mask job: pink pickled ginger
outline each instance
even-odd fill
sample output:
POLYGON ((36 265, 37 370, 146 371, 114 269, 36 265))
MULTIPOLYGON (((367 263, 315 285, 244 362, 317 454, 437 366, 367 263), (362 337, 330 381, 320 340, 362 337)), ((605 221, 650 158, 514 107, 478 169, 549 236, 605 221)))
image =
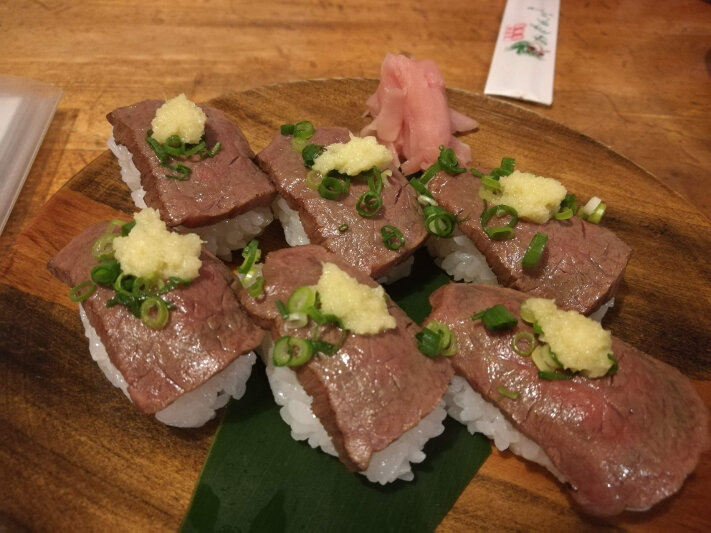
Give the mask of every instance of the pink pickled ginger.
POLYGON ((439 147, 443 145, 454 150, 461 166, 469 164, 472 160, 470 147, 454 137, 453 133, 474 130, 477 126, 477 121, 449 108, 442 73, 433 60, 414 60, 402 55, 387 54, 381 66, 380 83, 375 93, 367 99, 368 113, 375 119, 360 132, 362 136, 373 135, 392 152, 403 173, 407 175, 427 168, 437 160, 440 152, 439 147))

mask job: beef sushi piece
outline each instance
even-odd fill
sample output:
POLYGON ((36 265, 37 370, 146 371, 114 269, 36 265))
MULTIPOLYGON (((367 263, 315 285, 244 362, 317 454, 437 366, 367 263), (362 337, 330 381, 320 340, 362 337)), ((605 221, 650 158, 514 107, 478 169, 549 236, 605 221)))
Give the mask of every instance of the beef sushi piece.
MULTIPOLYGON (((174 306, 163 329, 152 329, 123 305, 107 306, 107 302, 117 294, 113 288, 97 285, 93 293, 80 304, 80 313, 89 339, 92 356, 112 383, 123 390, 124 394, 144 413, 153 413, 162 423, 182 427, 197 427, 214 417, 216 409, 225 405, 231 396, 237 398, 242 396, 256 356, 252 351, 262 340, 264 334, 243 312, 231 287, 234 277, 229 269, 211 254, 203 249, 198 275, 188 286, 181 286, 161 296, 174 306)), ((97 242, 113 230, 109 223, 98 223, 76 237, 50 260, 48 267, 57 278, 73 287, 89 279, 97 262, 92 253, 97 242)))
POLYGON ((274 219, 269 207, 275 196, 275 190, 268 178, 253 161, 255 156, 239 127, 222 112, 209 106, 198 106, 206 116, 203 138, 207 149, 212 149, 219 142, 218 151, 207 158, 196 155, 167 160, 169 165, 183 164, 191 170, 187 176, 166 167, 146 139, 156 112, 165 103, 158 100, 148 100, 114 110, 106 116, 113 127, 113 135, 107 144, 119 161, 122 168, 122 178, 131 189, 134 202, 138 208, 151 207, 158 210, 168 226, 199 234, 210 251, 228 260, 232 250, 241 249, 274 219))
POLYGON ((544 224, 540 224, 519 219, 514 229, 516 234, 507 240, 493 240, 484 231, 479 217, 484 210, 484 202, 479 195, 480 180, 473 177, 467 172, 455 175, 439 172, 427 184, 427 188, 439 205, 451 213, 459 213, 458 231, 452 239, 432 238, 429 243, 429 250, 440 262, 441 266, 457 280, 490 283, 494 277, 483 266, 482 256, 501 285, 522 291, 538 297, 554 299, 558 306, 588 315, 599 309, 604 313, 604 305, 613 298, 631 254, 631 249, 608 229, 588 222, 576 216, 562 221, 552 219, 544 224), (539 232, 547 235, 545 251, 539 264, 533 268, 523 268, 522 260, 534 236, 539 232), (470 262, 480 267, 471 267, 470 262))
MULTIPOLYGON (((421 209, 406 179, 394 166, 390 165, 391 176, 383 176, 382 206, 376 215, 368 217, 361 216, 356 209, 357 200, 370 188, 365 178, 350 179, 349 192, 338 200, 330 200, 322 197, 319 192, 310 188, 307 183, 307 175, 310 170, 305 164, 301 153, 293 148, 291 136, 279 134, 256 156, 260 166, 268 173, 281 197, 275 202, 274 211, 284 227, 287 241, 291 246, 310 243, 320 245, 375 278, 389 277, 385 281, 390 281, 408 273, 394 268, 401 265, 409 270, 412 253, 424 242, 427 235, 423 222, 421 209), (402 233, 404 244, 397 248, 386 246, 382 233, 384 226, 392 226, 402 233)), ((347 129, 335 127, 317 128, 308 143, 323 146, 349 142, 350 135, 347 129)))
MULTIPOLYGON (((447 359, 431 359, 419 352, 414 336, 420 329, 382 292, 380 303, 389 315, 390 329, 371 334, 344 333, 334 326, 326 327, 321 338, 333 343, 342 342, 332 355, 315 354, 302 366, 274 366, 272 351, 262 353, 275 399, 281 406, 281 416, 292 427, 292 437, 298 440, 308 440, 312 447, 320 446, 326 452, 339 457, 349 470, 362 472, 370 481, 384 484, 399 479, 411 480, 413 476, 409 463, 420 463, 425 457, 421 450, 427 440, 443 432, 442 421, 445 415, 442 398, 453 373, 447 359)), ((282 249, 268 254, 263 265, 264 295, 255 299, 244 290, 239 293, 240 302, 257 323, 271 332, 271 339, 279 343, 282 337, 313 339, 314 322, 310 321, 295 329, 289 328, 277 306, 277 301, 288 302, 295 289, 317 285, 325 269, 336 267, 362 285, 382 291, 372 279, 340 258, 318 246, 308 245, 282 249)))
POLYGON ((499 304, 517 317, 527 295, 510 289, 474 284, 450 284, 437 290, 431 297, 433 308, 429 320, 440 321, 449 326, 458 339, 459 351, 450 359, 456 373, 447 396, 448 413, 467 425, 471 432, 482 432, 493 438, 499 449, 511 448, 513 452, 548 467, 570 490, 570 495, 583 511, 595 515, 614 515, 626 510, 645 510, 679 490, 685 478, 694 470, 701 454, 709 445, 707 409, 688 379, 674 368, 641 352, 617 338, 611 337, 611 346, 618 366, 602 378, 591 379, 578 374, 570 379, 543 380, 532 357, 524 357, 515 352, 512 343, 514 337, 533 330, 520 319, 513 329, 495 332, 487 330, 481 321, 472 321, 472 314, 499 304))

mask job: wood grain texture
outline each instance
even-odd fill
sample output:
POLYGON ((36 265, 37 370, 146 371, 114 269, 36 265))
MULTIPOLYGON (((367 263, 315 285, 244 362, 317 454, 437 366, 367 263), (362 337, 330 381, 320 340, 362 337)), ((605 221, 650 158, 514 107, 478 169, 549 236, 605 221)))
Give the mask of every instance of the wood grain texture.
MULTIPOLYGON (((172 430, 137 412, 104 378, 90 359, 75 307, 66 296, 66 287, 48 275, 46 261, 75 235, 94 222, 128 215, 134 210, 113 157, 107 152, 100 155, 49 200, 0 264, 0 423, 0 523, 40 530, 175 529, 182 519, 216 426, 215 420, 199 430, 172 430)), ((517 157, 517 167, 561 179, 569 189, 585 197, 596 193, 606 199, 609 209, 604 222, 635 250, 616 303, 605 323, 618 336, 691 375, 708 406, 711 401, 711 319, 705 311, 711 298, 711 268, 705 260, 711 241, 711 225, 707 219, 634 164, 594 140, 518 106, 460 91, 449 91, 450 105, 480 120, 480 129, 461 138, 470 144, 482 166, 495 166, 504 155, 517 157), (624 183, 611 177, 625 175, 624 183)), ((440 526, 442 532, 502 530, 594 530, 613 527, 626 530, 711 529, 706 492, 711 482, 711 454, 707 453, 680 493, 648 513, 630 513, 599 523, 577 514, 560 485, 547 473, 506 453, 494 452, 440 526)), ((219 97, 210 102, 238 121, 255 151, 265 147, 281 123, 309 119, 317 125, 339 124, 357 131, 365 124, 360 105, 377 84, 376 80, 338 79, 269 86, 219 97)))

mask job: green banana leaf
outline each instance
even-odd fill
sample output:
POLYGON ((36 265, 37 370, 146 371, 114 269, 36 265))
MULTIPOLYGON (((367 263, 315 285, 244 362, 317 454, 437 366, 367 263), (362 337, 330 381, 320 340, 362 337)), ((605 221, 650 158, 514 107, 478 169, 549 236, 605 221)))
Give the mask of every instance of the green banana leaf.
MULTIPOLYGON (((368 482, 364 476, 348 472, 337 459, 291 438, 289 426, 282 420, 269 388, 261 361, 255 367, 243 398, 229 405, 207 458, 182 527, 185 532, 201 531, 280 532, 301 531, 318 532, 323 531, 336 532, 433 531, 447 513, 491 451, 489 443, 482 435, 470 436, 465 427, 447 417, 444 433, 428 442, 424 450, 427 456, 424 462, 413 466, 415 480, 411 482, 398 481, 384 486, 368 482)), ((423 251, 416 253, 413 275, 387 288, 389 295, 419 324, 429 313, 428 294, 450 280, 423 251)))

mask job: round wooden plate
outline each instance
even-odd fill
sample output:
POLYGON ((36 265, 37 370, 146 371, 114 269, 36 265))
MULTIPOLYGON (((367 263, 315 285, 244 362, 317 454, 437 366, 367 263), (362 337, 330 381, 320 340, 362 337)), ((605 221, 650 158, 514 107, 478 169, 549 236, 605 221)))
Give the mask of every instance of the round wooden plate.
MULTIPOLYGON (((107 529, 175 529, 183 517, 217 423, 213 421, 201 429, 184 431, 165 427, 133 409, 117 389, 110 386, 90 360, 74 304, 66 298, 66 288, 46 271, 45 262, 74 236, 94 222, 135 211, 112 154, 107 152, 91 163, 55 195, 16 242, 0 268, 1 320, 0 472, 4 495, 0 502, 0 524, 35 529, 107 529)), ((476 167, 496 167, 503 156, 516 157, 516 168, 559 179, 580 198, 601 197, 609 206, 603 224, 617 233, 634 251, 614 306, 603 323, 617 335, 653 356, 671 363, 693 378, 707 405, 711 400, 711 322, 711 268, 708 261, 711 248, 711 226, 703 216, 648 173, 600 143, 517 106, 479 95, 449 90, 450 106, 479 120, 480 129, 461 138, 471 146, 476 167)), ((705 490, 711 481, 711 459, 707 453, 680 493, 645 514, 628 513, 606 522, 593 522, 572 510, 562 488, 548 474, 510 455, 494 452, 440 526, 441 531, 524 529, 530 530, 591 529, 610 525, 627 529, 711 528, 705 490)), ((343 125, 357 133, 369 120, 363 117, 366 99, 378 85, 375 79, 330 79, 269 86, 217 98, 211 102, 238 122, 256 152, 265 147, 282 123, 308 119, 316 125, 343 125)))

